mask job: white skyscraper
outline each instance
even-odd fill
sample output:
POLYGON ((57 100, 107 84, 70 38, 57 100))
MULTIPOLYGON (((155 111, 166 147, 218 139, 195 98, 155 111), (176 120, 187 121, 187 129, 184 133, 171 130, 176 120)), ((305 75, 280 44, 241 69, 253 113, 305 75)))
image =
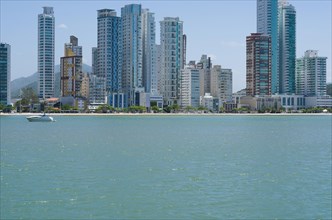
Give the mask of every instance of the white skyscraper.
POLYGON ((185 108, 189 106, 197 108, 198 106, 199 108, 200 100, 200 75, 199 70, 193 67, 185 67, 187 68, 181 70, 180 92, 180 104, 181 108, 185 108))
POLYGON ((172 105, 179 102, 179 97, 180 75, 180 70, 184 68, 183 59, 183 22, 177 17, 175 18, 167 17, 162 21, 160 22, 161 30, 160 34, 161 46, 161 77, 162 83, 161 88, 161 92, 163 96, 165 105, 172 105))
POLYGON ((54 16, 53 7, 43 7, 43 14, 38 14, 38 92, 39 98, 46 99, 54 96, 54 55, 55 33, 55 20, 54 16))
POLYGON ((326 63, 327 57, 318 57, 318 50, 307 50, 302 58, 298 58, 296 62, 296 92, 298 95, 313 96, 326 96, 326 63))
POLYGON ((214 65, 211 71, 211 95, 219 99, 219 103, 221 107, 223 103, 228 102, 232 102, 232 70, 230 69, 222 69, 220 65, 214 65))

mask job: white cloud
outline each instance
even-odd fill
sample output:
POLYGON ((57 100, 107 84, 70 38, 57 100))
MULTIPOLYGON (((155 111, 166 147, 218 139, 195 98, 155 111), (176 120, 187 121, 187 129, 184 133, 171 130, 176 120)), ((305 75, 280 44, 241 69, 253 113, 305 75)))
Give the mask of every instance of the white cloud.
POLYGON ((68 29, 68 26, 65 24, 61 24, 57 26, 59 27, 58 28, 64 29, 68 29))
POLYGON ((244 43, 242 43, 234 41, 222 41, 220 42, 221 46, 230 47, 234 47, 232 48, 237 47, 243 47, 245 46, 244 43))
POLYGON ((217 56, 214 54, 206 54, 208 55, 206 56, 211 58, 211 61, 213 61, 217 60, 217 56))

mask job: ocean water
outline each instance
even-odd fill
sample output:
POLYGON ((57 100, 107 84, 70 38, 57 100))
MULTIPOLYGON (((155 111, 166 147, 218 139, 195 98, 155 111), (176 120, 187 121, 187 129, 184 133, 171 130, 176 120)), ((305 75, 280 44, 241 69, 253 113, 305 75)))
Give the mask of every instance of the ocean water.
POLYGON ((193 219, 331 219, 331 201, 331 148, 332 116, 240 116, 55 116, 56 123, 30 123, 22 116, 0 116, 1 148, 1 179, 0 219, 193 219))

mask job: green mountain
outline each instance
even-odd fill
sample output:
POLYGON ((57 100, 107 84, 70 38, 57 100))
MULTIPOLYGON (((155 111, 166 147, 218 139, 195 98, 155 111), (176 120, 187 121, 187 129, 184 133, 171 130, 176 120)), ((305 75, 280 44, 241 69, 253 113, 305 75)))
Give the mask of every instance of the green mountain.
MULTIPOLYGON (((38 85, 38 76, 37 72, 27 77, 21 77, 12 81, 11 82, 10 87, 11 85, 11 97, 14 98, 19 98, 21 89, 31 87, 36 93, 37 95, 38 85)), ((55 68, 55 96, 58 97, 60 96, 60 65, 56 65, 55 68)), ((86 64, 83 64, 83 72, 88 72, 89 74, 92 70, 92 67, 86 64)))

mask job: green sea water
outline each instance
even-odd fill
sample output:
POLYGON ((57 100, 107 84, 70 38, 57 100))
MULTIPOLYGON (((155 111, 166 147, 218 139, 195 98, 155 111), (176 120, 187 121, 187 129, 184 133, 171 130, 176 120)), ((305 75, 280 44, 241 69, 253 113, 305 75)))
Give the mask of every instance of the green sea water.
POLYGON ((332 116, 238 116, 55 116, 56 123, 30 123, 22 116, 0 116, 1 140, 1 167, 0 219, 248 219, 331 219, 331 144, 332 116))

